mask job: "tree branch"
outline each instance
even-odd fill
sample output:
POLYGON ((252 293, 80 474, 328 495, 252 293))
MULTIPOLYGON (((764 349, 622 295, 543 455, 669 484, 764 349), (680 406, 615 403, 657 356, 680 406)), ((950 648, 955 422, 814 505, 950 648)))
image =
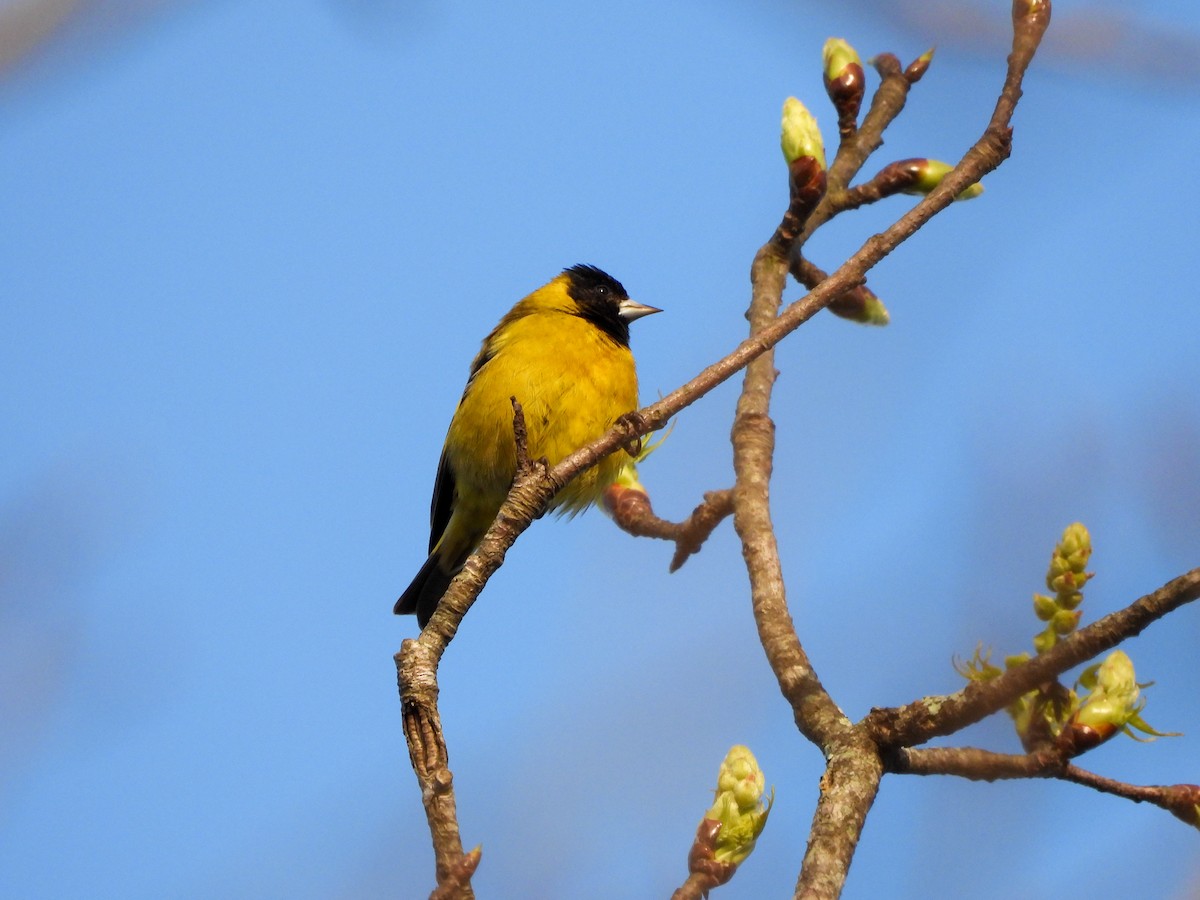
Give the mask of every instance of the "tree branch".
POLYGON ((920 744, 934 737, 953 733, 1003 708, 1025 693, 1055 679, 1067 670, 1138 634, 1149 625, 1181 606, 1200 597, 1200 567, 1174 579, 1155 591, 1063 639, 1053 648, 987 682, 973 682, 954 694, 923 699, 899 708, 873 709, 863 721, 883 748, 909 747, 920 744))
MULTIPOLYGON (((829 746, 835 733, 850 728, 850 724, 822 686, 803 649, 788 610, 780 560, 769 508, 769 482, 773 465, 774 427, 768 411, 775 374, 773 353, 767 351, 748 365, 732 428, 736 482, 734 490, 734 527, 740 537, 750 582, 753 611, 763 647, 782 692, 792 708, 798 729, 821 748, 829 746)), ((752 335, 773 321, 787 274, 785 259, 771 241, 758 252, 752 272, 753 295, 749 315, 752 335)))
POLYGON ((1147 802, 1166 810, 1193 827, 1200 827, 1200 785, 1188 784, 1138 786, 1108 778, 1069 764, 1058 777, 1062 780, 1068 781, 1128 799, 1136 803, 1147 802))
POLYGON ((445 889, 444 897, 468 900, 474 896, 469 884, 470 874, 478 863, 478 852, 464 875, 464 857, 457 818, 452 774, 448 766, 448 755, 437 707, 436 661, 430 660, 430 651, 416 640, 403 641, 400 652, 395 655, 401 701, 403 727, 413 770, 417 777, 435 852, 436 878, 439 889, 445 889))
POLYGON ((808 842, 795 889, 795 897, 807 900, 834 900, 840 895, 868 814, 874 802, 883 773, 882 760, 877 750, 860 728, 852 727, 840 735, 834 750, 826 753, 827 767, 820 783, 820 793, 814 814, 808 842))

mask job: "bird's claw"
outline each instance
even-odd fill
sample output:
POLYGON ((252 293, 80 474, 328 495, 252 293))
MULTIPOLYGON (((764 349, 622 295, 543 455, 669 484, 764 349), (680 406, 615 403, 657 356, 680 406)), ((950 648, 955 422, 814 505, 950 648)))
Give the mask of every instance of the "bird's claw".
POLYGON ((641 455, 643 448, 643 438, 637 432, 646 430, 647 425, 643 416, 637 410, 622 415, 616 420, 616 424, 631 433, 631 437, 623 444, 625 451, 636 460, 641 455))

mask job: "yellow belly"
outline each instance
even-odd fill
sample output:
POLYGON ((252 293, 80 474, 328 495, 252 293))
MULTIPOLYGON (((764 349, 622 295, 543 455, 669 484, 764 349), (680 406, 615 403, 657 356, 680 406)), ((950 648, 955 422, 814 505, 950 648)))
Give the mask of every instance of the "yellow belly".
MULTIPOLYGON (((510 324, 490 359, 476 372, 456 411, 447 440, 447 450, 459 497, 472 496, 483 505, 498 508, 516 472, 511 399, 514 395, 524 408, 531 458, 545 457, 551 465, 605 433, 620 416, 638 408, 637 383, 632 355, 580 317, 560 313, 530 315, 510 324)), ((552 502, 562 512, 576 513, 594 501, 616 477, 622 461, 616 453, 572 481, 552 502)))

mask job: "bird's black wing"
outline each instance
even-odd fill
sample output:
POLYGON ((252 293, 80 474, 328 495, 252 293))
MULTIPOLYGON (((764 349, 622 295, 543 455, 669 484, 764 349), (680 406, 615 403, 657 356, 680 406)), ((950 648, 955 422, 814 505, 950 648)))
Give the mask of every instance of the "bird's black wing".
POLYGON ((431 553, 444 532, 451 517, 455 490, 455 478, 444 449, 439 462, 432 499, 430 517, 431 532, 428 551, 431 553))
MULTIPOLYGON (((431 533, 429 547, 431 553, 444 532, 451 517, 456 485, 455 477, 444 447, 439 463, 431 505, 430 521, 431 525, 431 533)), ((468 380, 463 393, 464 399, 470 390, 477 374, 496 355, 491 338, 504 325, 504 320, 483 343, 480 351, 472 362, 469 372, 468 380)))

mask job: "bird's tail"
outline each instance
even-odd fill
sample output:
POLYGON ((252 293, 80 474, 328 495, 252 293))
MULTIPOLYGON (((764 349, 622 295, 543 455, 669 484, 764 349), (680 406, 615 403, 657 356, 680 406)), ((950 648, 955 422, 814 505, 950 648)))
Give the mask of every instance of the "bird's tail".
POLYGON ((411 583, 399 598, 393 608, 396 615, 416 614, 418 623, 421 628, 425 627, 445 592, 457 569, 447 572, 442 569, 436 549, 427 559, 411 583))

